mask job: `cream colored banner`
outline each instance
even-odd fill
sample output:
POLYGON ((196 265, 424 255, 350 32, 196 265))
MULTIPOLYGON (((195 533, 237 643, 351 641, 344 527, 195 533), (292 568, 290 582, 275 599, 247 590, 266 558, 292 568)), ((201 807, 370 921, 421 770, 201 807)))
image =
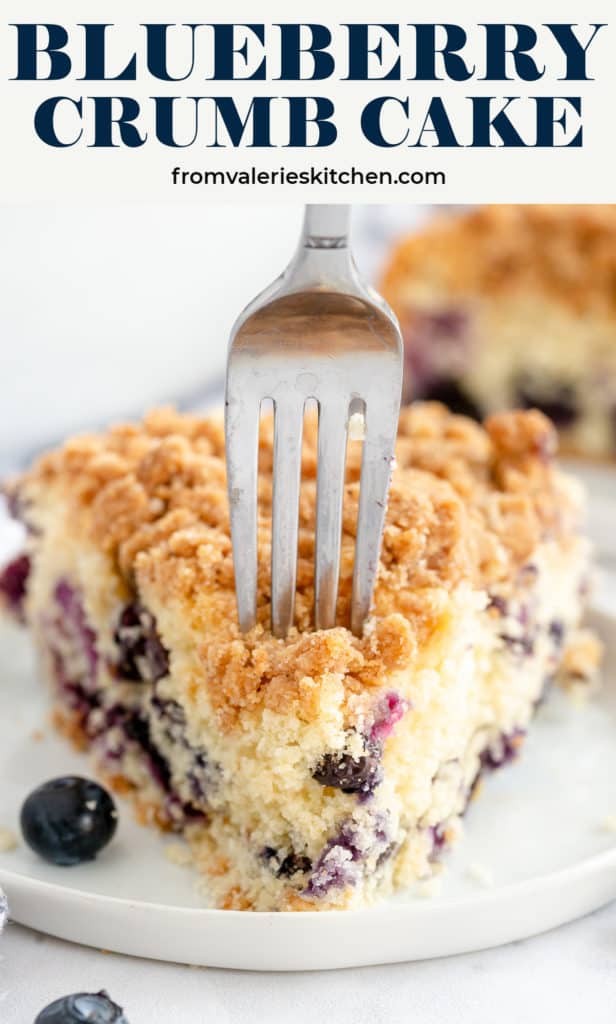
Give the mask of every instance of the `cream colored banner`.
MULTIPOLYGON (((205 4, 200 0, 93 0, 3 0, 0 27, 0 92, 2 116, 1 196, 4 200, 119 198, 128 200, 290 202, 573 202, 616 201, 614 123, 616 88, 616 41, 611 4, 516 0, 515 4, 484 2, 343 2, 249 3, 205 4), (280 23, 325 25, 332 34, 333 74, 320 80, 280 80, 292 70, 293 60, 282 63, 280 23), (468 38, 447 69, 469 79, 416 80, 418 23, 459 25, 468 38), (509 23, 504 40, 508 47, 517 37, 516 25, 531 25, 538 37, 527 56, 543 74, 537 81, 520 80, 511 56, 504 58, 509 80, 490 80, 486 40, 499 37, 493 23, 509 23), (15 80, 28 73, 28 31, 15 25, 55 23, 68 31, 66 46, 59 34, 55 71, 71 66, 67 77, 41 81, 15 80), (87 23, 110 23, 105 33, 105 69, 110 79, 122 73, 135 54, 136 80, 85 81, 87 23), (179 80, 194 60, 194 70, 186 80, 162 81, 146 66, 146 31, 142 23, 170 23, 168 73, 179 80), (213 23, 236 23, 234 71, 247 80, 213 80, 213 23), (565 80, 568 64, 562 33, 548 26, 570 25, 584 48, 589 80, 565 80), (349 81, 357 66, 362 29, 348 29, 368 22, 365 69, 371 81, 349 81), (110 121, 121 112, 131 117, 123 136, 110 121), (265 80, 248 78, 263 64, 265 80), (264 44, 259 30, 242 26, 264 25, 264 44), (517 134, 523 145, 507 145, 517 134), (18 38, 24 49, 18 65, 18 38), (194 33, 187 25, 204 25, 194 33)), ((314 59, 304 53, 298 65, 303 76, 311 73, 314 59)), ((46 75, 51 65, 48 54, 37 56, 38 73, 46 75)), ((424 29, 420 57, 424 71, 430 56, 424 29)), ((443 58, 437 54, 434 63, 437 74, 444 74, 443 58)), ((445 28, 434 35, 438 48, 445 40, 445 28)), ((47 29, 36 37, 41 48, 47 44, 47 29)), ((311 30, 303 28, 299 40, 305 44, 311 30)), ((90 70, 97 40, 91 37, 90 70)))

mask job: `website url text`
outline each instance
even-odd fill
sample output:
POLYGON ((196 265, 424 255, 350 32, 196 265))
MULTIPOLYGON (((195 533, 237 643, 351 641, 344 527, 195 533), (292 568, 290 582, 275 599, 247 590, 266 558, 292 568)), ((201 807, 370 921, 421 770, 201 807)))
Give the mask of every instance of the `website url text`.
POLYGON ((446 175, 444 171, 424 170, 402 170, 395 172, 384 170, 365 170, 352 166, 348 168, 314 167, 298 170, 293 170, 282 167, 273 170, 254 167, 249 169, 239 170, 188 170, 176 167, 171 170, 171 181, 173 185, 236 186, 325 185, 380 185, 395 186, 446 185, 446 175))

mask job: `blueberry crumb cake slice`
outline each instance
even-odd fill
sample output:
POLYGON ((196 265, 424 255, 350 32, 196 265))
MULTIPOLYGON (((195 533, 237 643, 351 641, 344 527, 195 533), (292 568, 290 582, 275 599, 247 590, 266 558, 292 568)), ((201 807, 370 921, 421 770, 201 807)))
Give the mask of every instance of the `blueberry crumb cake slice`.
POLYGON ((441 400, 456 412, 480 418, 506 408, 539 408, 553 420, 559 431, 563 447, 578 454, 604 458, 616 456, 616 205, 496 205, 440 217, 419 232, 400 241, 391 254, 381 289, 399 317, 405 341, 407 398, 441 400))
POLYGON ((312 630, 316 423, 306 424, 301 502, 296 627, 284 641, 269 633, 269 521, 272 451, 271 423, 265 425, 261 444, 259 625, 245 637, 238 632, 226 493, 222 421, 156 410, 141 425, 116 427, 104 435, 77 438, 43 458, 9 489, 12 508, 28 528, 27 551, 0 576, 4 604, 30 625, 52 691, 56 724, 75 741, 91 750, 103 780, 131 797, 142 820, 184 833, 210 896, 220 908, 297 911, 360 907, 434 873, 444 846, 454 838, 480 776, 518 754, 534 711, 555 677, 583 683, 595 674, 599 644, 578 626, 588 588, 589 544, 580 532, 582 498, 577 485, 554 466, 555 434, 547 419, 537 411, 507 413, 488 420, 484 428, 433 403, 403 410, 372 619, 359 639, 348 630, 360 444, 351 442, 346 492, 338 627, 321 633, 312 630))

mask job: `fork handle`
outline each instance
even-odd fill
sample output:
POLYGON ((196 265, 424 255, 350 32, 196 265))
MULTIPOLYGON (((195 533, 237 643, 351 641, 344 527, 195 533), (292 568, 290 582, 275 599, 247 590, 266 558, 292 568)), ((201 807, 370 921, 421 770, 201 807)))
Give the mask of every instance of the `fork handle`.
POLYGON ((308 204, 305 209, 301 243, 304 248, 313 249, 348 249, 349 239, 350 205, 308 204))
POLYGON ((323 289, 353 294, 357 291, 357 277, 351 253, 349 238, 350 206, 346 205, 307 205, 305 211, 302 233, 295 256, 284 275, 283 294, 314 289, 323 289))

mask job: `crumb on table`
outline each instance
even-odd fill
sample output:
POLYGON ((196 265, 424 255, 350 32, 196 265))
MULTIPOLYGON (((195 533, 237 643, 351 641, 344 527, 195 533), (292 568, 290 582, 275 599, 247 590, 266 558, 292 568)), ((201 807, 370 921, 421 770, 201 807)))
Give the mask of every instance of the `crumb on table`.
POLYGON ((18 839, 16 834, 10 829, 0 826, 0 852, 10 852, 17 848, 18 844, 18 839))

